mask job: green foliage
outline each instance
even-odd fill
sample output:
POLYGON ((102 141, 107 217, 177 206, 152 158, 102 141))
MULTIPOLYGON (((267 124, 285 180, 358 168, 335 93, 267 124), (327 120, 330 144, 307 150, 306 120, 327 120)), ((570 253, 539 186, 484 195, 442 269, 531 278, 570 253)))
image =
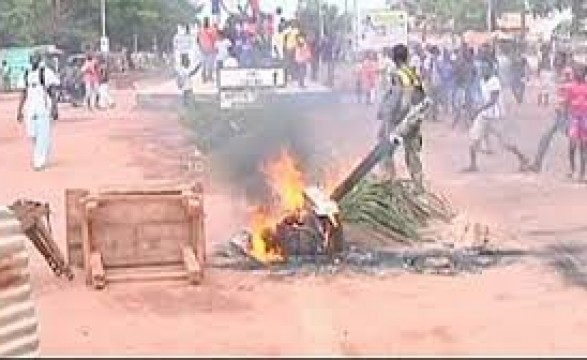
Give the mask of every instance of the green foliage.
MULTIPOLYGON (((42 43, 53 43, 73 51, 80 51, 86 43, 96 48, 101 32, 101 23, 100 0, 1 0, 0 5, 0 46, 15 45, 30 45, 42 43)), ((155 37, 162 48, 170 47, 177 23, 194 22, 197 14, 201 9, 197 9, 186 0, 106 0, 107 8, 106 22, 108 35, 114 48, 124 46, 131 48, 134 41, 134 34, 138 34, 139 48, 150 48, 155 37)))

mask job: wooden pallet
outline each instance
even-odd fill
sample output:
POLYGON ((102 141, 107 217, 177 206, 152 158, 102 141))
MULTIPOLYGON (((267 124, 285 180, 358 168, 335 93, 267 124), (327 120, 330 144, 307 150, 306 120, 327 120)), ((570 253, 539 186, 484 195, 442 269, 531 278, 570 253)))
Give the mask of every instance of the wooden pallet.
POLYGON ((159 186, 148 188, 123 188, 94 191, 82 189, 66 189, 67 240, 69 261, 72 265, 85 268, 86 283, 97 289, 104 288, 108 282, 141 281, 164 279, 185 279, 194 285, 202 282, 205 259, 205 246, 203 196, 201 187, 169 186, 159 186))

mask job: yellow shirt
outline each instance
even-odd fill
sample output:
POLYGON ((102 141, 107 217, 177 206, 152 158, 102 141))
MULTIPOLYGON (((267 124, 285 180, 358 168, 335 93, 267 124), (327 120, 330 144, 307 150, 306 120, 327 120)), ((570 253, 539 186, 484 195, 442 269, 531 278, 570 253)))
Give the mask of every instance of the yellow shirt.
POLYGON ((286 49, 291 50, 295 49, 297 45, 297 40, 299 33, 300 35, 300 30, 297 28, 291 28, 287 33, 285 38, 286 44, 286 49))

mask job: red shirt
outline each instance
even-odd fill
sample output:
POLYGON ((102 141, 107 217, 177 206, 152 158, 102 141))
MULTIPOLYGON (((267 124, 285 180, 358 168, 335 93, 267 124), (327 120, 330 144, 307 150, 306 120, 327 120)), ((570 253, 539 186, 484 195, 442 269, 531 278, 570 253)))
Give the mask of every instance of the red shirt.
POLYGON ((199 39, 201 50, 208 53, 215 51, 216 35, 216 29, 213 27, 207 27, 209 28, 204 28, 200 30, 199 39))
POLYGON ((572 82, 568 87, 566 91, 566 101, 569 107, 569 111, 570 115, 574 117, 581 116, 587 116, 587 83, 572 82))
POLYGON ((361 66, 360 70, 362 82, 367 88, 372 88, 376 86, 377 78, 378 71, 377 62, 370 60, 364 60, 361 66))

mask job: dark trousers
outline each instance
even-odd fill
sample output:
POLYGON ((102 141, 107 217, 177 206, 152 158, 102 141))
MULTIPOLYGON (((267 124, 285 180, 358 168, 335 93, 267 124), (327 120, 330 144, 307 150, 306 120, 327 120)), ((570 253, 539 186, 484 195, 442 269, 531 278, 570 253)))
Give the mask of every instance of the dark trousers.
POLYGON ((297 63, 297 78, 300 87, 305 87, 305 79, 307 75, 307 64, 305 63, 297 63))
POLYGON ((332 61, 328 61, 326 62, 327 72, 326 85, 330 87, 333 87, 334 85, 334 62, 332 61))
POLYGON ((311 77, 312 81, 316 82, 318 81, 318 77, 319 71, 320 62, 318 58, 314 58, 316 59, 312 59, 311 64, 311 77))
POLYGON ((554 136, 557 132, 565 133, 568 128, 568 118, 560 113, 558 111, 555 120, 553 123, 542 136, 539 143, 537 153, 534 162, 534 166, 539 169, 541 169, 544 158, 549 148, 551 143, 554 136))

